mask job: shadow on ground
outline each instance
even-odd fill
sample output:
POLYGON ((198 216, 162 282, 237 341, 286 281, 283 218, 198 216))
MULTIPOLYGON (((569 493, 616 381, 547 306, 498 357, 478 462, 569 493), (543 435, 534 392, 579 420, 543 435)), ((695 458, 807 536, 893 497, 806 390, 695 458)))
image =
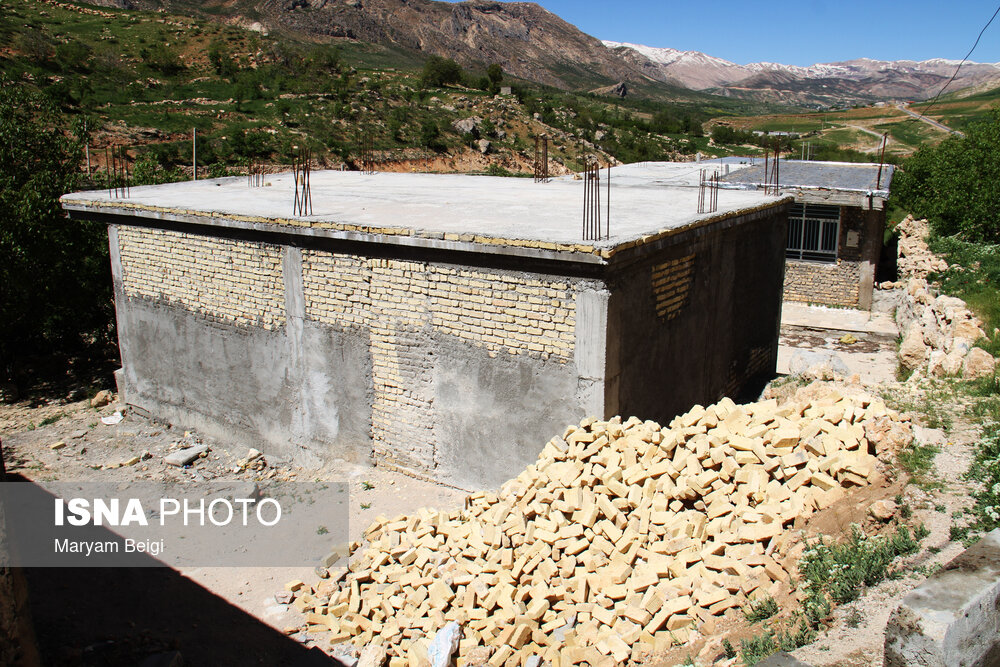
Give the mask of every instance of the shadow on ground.
MULTIPOLYGON (((243 665, 287 665, 291 667, 336 666, 341 664, 315 648, 310 650, 166 566, 151 567, 99 568, 25 568, 30 609, 39 651, 44 665, 110 667, 142 665, 172 667, 243 665)), ((7 482, 32 483, 17 474, 8 474, 7 482)), ((106 531, 105 539, 112 539, 112 534, 106 531)))

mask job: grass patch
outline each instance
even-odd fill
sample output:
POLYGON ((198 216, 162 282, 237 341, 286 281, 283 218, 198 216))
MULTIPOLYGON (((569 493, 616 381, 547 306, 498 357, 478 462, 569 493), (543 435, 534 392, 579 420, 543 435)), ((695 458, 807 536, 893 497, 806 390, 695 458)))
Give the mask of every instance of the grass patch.
POLYGON ((974 502, 971 512, 971 521, 964 524, 955 523, 951 528, 951 539, 966 541, 982 533, 990 531, 1000 526, 1000 424, 991 422, 984 425, 984 434, 977 446, 973 462, 965 478, 977 483, 972 495, 974 502))
POLYGON ((866 587, 871 587, 886 579, 898 576, 898 571, 891 566, 896 558, 914 553, 919 549, 919 541, 928 533, 922 525, 912 532, 904 526, 899 526, 894 534, 870 537, 863 533, 859 527, 854 526, 848 539, 839 544, 827 544, 822 538, 808 547, 799 566, 804 588, 808 594, 806 601, 807 617, 811 613, 817 621, 828 613, 832 604, 842 604, 856 599, 866 587))
POLYGON ((760 599, 751 600, 748 606, 743 608, 744 617, 751 623, 756 623, 767 619, 777 614, 779 610, 777 602, 768 595, 760 599))
MULTIPOLYGON (((739 656, 746 666, 752 666, 778 651, 792 651, 815 640, 819 629, 828 619, 834 606, 855 600, 864 590, 889 578, 899 578, 903 570, 895 566, 896 558, 918 552, 920 541, 930 533, 922 524, 913 530, 899 525, 895 532, 882 536, 866 536, 856 524, 847 539, 837 544, 829 544, 822 538, 812 543, 807 542, 805 551, 798 564, 800 579, 799 590, 806 594, 798 609, 794 610, 787 625, 770 628, 762 633, 740 642, 739 656)), ((753 602, 749 612, 744 608, 744 613, 750 621, 752 614, 757 614, 753 602)), ((757 619, 762 620, 772 617, 772 613, 757 619)), ((758 605, 764 606, 766 602, 762 600, 758 605)))
POLYGON ((932 468, 934 459, 941 450, 937 445, 919 445, 914 441, 897 452, 897 460, 899 464, 910 476, 910 482, 925 490, 944 487, 942 483, 928 475, 932 468))
POLYGON ((1000 245, 972 243, 953 237, 932 236, 929 243, 931 250, 945 259, 950 266, 946 271, 929 275, 929 278, 939 285, 943 292, 963 299, 968 305, 983 321, 987 337, 977 341, 977 345, 982 347, 995 356, 1000 355, 1000 335, 993 332, 1000 327, 1000 245))
POLYGON ((45 426, 56 423, 61 419, 67 415, 61 412, 49 416, 43 419, 39 422, 39 426, 45 426))

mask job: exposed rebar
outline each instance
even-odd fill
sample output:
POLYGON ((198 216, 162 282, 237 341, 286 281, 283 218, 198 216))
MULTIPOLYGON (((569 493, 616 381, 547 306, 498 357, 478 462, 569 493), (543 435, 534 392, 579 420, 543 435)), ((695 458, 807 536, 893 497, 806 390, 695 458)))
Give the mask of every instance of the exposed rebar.
MULTIPOLYGON (((599 240, 603 238, 601 220, 600 183, 600 165, 595 157, 591 163, 591 158, 585 158, 583 175, 584 185, 583 240, 599 240)), ((611 232, 608 228, 608 237, 611 232)))
POLYGON ((293 157, 293 170, 295 189, 295 195, 292 214, 300 216, 313 215, 310 181, 311 163, 311 156, 308 148, 301 148, 293 157))

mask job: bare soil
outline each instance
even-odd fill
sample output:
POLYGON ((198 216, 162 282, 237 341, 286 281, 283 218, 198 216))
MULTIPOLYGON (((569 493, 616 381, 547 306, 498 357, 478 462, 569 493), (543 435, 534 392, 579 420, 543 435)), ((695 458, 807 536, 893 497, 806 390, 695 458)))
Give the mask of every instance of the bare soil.
MULTIPOLYGON (((187 665, 256 664, 328 664, 316 650, 308 651, 316 642, 296 630, 305 623, 294 607, 277 603, 274 596, 289 580, 318 580, 313 568, 187 568, 176 570, 160 567, 125 570, 26 568, 32 612, 43 660, 52 665, 135 665, 152 655, 179 650, 187 665)), ((89 400, 38 400, 0 405, 0 436, 6 468, 13 480, 43 484, 53 481, 86 481, 171 480, 194 486, 207 480, 233 481, 266 479, 348 481, 350 490, 349 538, 356 540, 378 514, 394 516, 428 506, 450 509, 460 506, 466 493, 368 465, 342 464, 307 470, 282 459, 266 456, 241 466, 250 448, 236 444, 226 445, 193 432, 128 413, 118 425, 105 425, 100 418, 113 416, 122 406, 90 407, 89 400), (208 443, 210 452, 183 469, 164 464, 163 457, 184 445, 208 443), (132 465, 122 465, 136 456, 142 460, 132 465), (65 446, 54 450, 50 446, 61 441, 65 446)))
MULTIPOLYGON (((145 571, 75 570, 28 570, 33 614, 44 658, 51 664, 131 665, 154 653, 177 651, 191 664, 277 664, 321 657, 317 652, 334 653, 328 643, 300 632, 304 620, 293 607, 276 603, 274 596, 289 579, 318 580, 311 568, 153 568, 145 571)), ((60 480, 124 481, 169 479, 195 485, 207 480, 347 480, 351 491, 350 534, 355 540, 378 513, 393 516, 425 507, 451 509, 462 505, 464 492, 367 465, 342 464, 307 470, 269 455, 243 466, 249 447, 223 444, 196 433, 127 413, 118 425, 106 425, 100 420, 122 410, 118 404, 92 409, 88 400, 38 399, 0 406, 0 437, 8 473, 39 484, 60 480), (183 469, 165 465, 163 457, 177 448, 202 442, 210 446, 209 454, 183 469), (139 463, 122 465, 137 456, 139 463)), ((810 540, 844 534, 856 523, 869 534, 894 528, 894 524, 878 524, 867 513, 873 501, 901 496, 914 515, 904 523, 925 524, 930 531, 920 552, 904 560, 904 576, 869 589, 859 600, 836 609, 818 640, 794 653, 810 665, 880 666, 886 621, 901 599, 929 574, 964 550, 948 538, 953 514, 969 505, 968 487, 963 478, 978 430, 963 417, 961 405, 941 407, 951 412, 954 425, 949 432, 917 429, 924 440, 942 442, 930 478, 943 482, 943 488, 928 490, 907 483, 906 474, 891 467, 882 483, 853 491, 847 498, 794 527, 810 540)), ((773 626, 774 620, 750 626, 738 608, 717 621, 714 634, 656 657, 651 664, 683 664, 690 656, 697 665, 738 665, 721 650, 724 636, 738 649, 740 641, 773 626)), ((868 386, 871 392, 887 391, 914 403, 916 388, 868 386)), ((783 616, 797 607, 794 591, 787 590, 777 597, 783 616)))

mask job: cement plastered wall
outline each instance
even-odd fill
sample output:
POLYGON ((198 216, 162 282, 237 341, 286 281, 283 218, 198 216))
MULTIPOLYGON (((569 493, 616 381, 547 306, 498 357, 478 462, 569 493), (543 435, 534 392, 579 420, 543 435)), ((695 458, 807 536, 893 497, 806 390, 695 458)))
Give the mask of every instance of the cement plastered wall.
POLYGON ((611 412, 666 422, 695 403, 709 404, 726 395, 735 397, 758 381, 772 378, 776 365, 786 219, 783 211, 772 209, 730 226, 720 225, 675 235, 666 246, 637 263, 619 267, 609 282, 612 296, 609 311, 609 344, 608 402, 611 412))
POLYGON ((498 485, 534 459, 541 444, 568 421, 603 412, 603 328, 577 327, 577 301, 588 310, 600 283, 554 275, 372 257, 115 224, 110 229, 127 400, 160 416, 308 461, 332 457, 359 459, 374 455, 380 464, 467 487, 498 485), (591 367, 577 368, 576 349, 584 350, 591 367))
POLYGON ((754 376, 774 372, 786 213, 784 205, 726 218, 625 247, 606 264, 581 263, 571 258, 526 259, 501 253, 405 249, 390 244, 341 242, 241 228, 159 223, 140 218, 118 218, 109 228, 126 401, 162 418, 308 464, 331 458, 367 460, 466 488, 494 487, 521 471, 554 433, 585 416, 607 417, 620 413, 664 420, 696 403, 738 394, 754 376))
POLYGON ((149 412, 228 440, 235 440, 311 464, 328 455, 351 460, 367 460, 370 450, 370 354, 367 343, 345 332, 305 321, 302 295, 301 250, 278 245, 124 226, 112 226, 109 233, 116 286, 117 316, 127 401, 149 412))
POLYGON ((373 365, 372 434, 374 453, 380 464, 426 475, 462 486, 495 485, 504 481, 537 456, 542 433, 560 429, 568 418, 578 418, 587 411, 604 409, 577 390, 581 374, 573 359, 577 340, 576 302, 584 283, 559 276, 475 268, 427 262, 379 259, 307 249, 303 269, 307 320, 349 330, 369 340, 373 365))

